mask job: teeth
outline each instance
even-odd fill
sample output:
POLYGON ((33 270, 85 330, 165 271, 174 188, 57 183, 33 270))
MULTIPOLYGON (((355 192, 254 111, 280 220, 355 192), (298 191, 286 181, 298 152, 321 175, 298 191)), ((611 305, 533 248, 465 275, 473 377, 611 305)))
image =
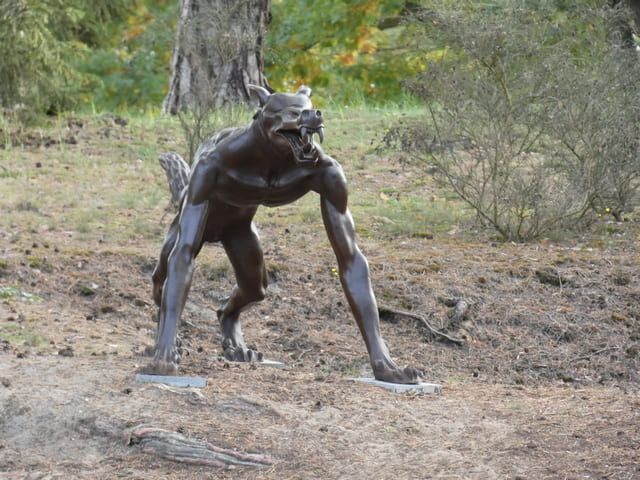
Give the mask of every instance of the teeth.
POLYGON ((303 125, 300 129, 300 135, 302 140, 304 144, 308 144, 313 142, 313 135, 316 134, 318 135, 321 144, 324 140, 324 126, 317 129, 307 127, 303 125))

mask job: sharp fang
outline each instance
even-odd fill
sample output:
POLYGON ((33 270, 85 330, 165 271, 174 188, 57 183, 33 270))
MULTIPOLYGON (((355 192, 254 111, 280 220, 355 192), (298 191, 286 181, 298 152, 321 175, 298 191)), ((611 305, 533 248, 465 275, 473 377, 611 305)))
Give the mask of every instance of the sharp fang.
POLYGON ((324 137, 324 129, 325 128, 321 127, 317 130, 317 133, 319 137, 320 143, 323 143, 324 137))
POLYGON ((303 126, 304 127, 301 127, 300 133, 302 138, 305 138, 307 134, 307 127, 303 126))

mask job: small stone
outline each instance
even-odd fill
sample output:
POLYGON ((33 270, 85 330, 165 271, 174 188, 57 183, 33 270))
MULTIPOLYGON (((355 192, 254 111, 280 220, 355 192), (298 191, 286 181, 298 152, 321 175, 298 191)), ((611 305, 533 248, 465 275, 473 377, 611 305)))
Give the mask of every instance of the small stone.
POLYGON ((72 348, 67 346, 62 348, 58 351, 58 355, 65 357, 73 357, 74 355, 72 348))

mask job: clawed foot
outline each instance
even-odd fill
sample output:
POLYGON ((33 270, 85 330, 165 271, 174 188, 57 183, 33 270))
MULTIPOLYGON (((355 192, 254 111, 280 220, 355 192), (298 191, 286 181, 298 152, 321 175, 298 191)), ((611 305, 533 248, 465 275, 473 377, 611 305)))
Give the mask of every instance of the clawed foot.
POLYGON ((374 377, 378 380, 394 383, 405 384, 417 384, 421 383, 420 372, 414 368, 406 367, 403 370, 391 361, 380 360, 378 361, 372 362, 374 377))
POLYGON ((229 339, 228 339, 223 342, 224 357, 229 361, 244 362, 261 362, 263 359, 263 353, 250 349, 244 344, 236 344, 229 339))
POLYGON ((174 376, 178 375, 178 367, 176 363, 172 362, 158 361, 154 360, 152 363, 139 369, 139 372, 143 374, 153 375, 174 376))
POLYGON ((139 369, 139 372, 143 374, 158 375, 166 375, 173 376, 178 374, 178 361, 180 356, 177 347, 167 350, 160 349, 157 347, 148 347, 144 353, 150 353, 153 355, 153 359, 150 364, 139 369))
POLYGON ((233 316, 225 316, 224 309, 220 309, 217 313, 221 328, 223 337, 222 346, 225 358, 230 361, 243 362, 261 362, 263 359, 263 354, 255 350, 248 348, 244 341, 237 315, 233 316))

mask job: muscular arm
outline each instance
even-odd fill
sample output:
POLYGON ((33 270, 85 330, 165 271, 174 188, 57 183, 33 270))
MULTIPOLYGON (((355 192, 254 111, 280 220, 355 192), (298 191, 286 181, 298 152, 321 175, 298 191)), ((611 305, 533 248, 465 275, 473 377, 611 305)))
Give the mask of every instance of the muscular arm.
POLYGON ((189 287, 193 261, 202 240, 208 208, 208 202, 203 202, 199 204, 184 203, 180 216, 177 240, 168 260, 168 276, 164 290, 162 310, 170 314, 182 309, 189 287))
POLYGON ((329 172, 326 180, 327 186, 325 194, 321 196, 321 205, 322 215, 327 233, 338 262, 341 283, 351 309, 365 341, 368 350, 372 358, 388 357, 388 351, 382 340, 379 328, 379 317, 375 297, 371 286, 369 270, 367 261, 356 244, 354 223, 350 212, 347 207, 347 191, 346 182, 338 166, 335 171, 329 172))
POLYGON ((375 378, 381 380, 397 383, 420 383, 419 371, 411 368, 400 369, 391 358, 380 331, 378 310, 371 284, 368 263, 356 244, 354 223, 347 206, 348 197, 346 183, 340 167, 336 163, 334 167, 328 168, 323 179, 323 185, 320 190, 322 214, 326 230, 337 259, 342 286, 353 314, 366 344, 375 378))
POLYGON ((151 373, 162 374, 173 374, 177 369, 177 353, 175 344, 180 316, 184 307, 191 283, 193 268, 193 262, 201 243, 208 211, 208 202, 192 204, 187 197, 183 205, 177 227, 177 237, 167 261, 167 273, 162 292, 154 364, 151 368, 151 373))

